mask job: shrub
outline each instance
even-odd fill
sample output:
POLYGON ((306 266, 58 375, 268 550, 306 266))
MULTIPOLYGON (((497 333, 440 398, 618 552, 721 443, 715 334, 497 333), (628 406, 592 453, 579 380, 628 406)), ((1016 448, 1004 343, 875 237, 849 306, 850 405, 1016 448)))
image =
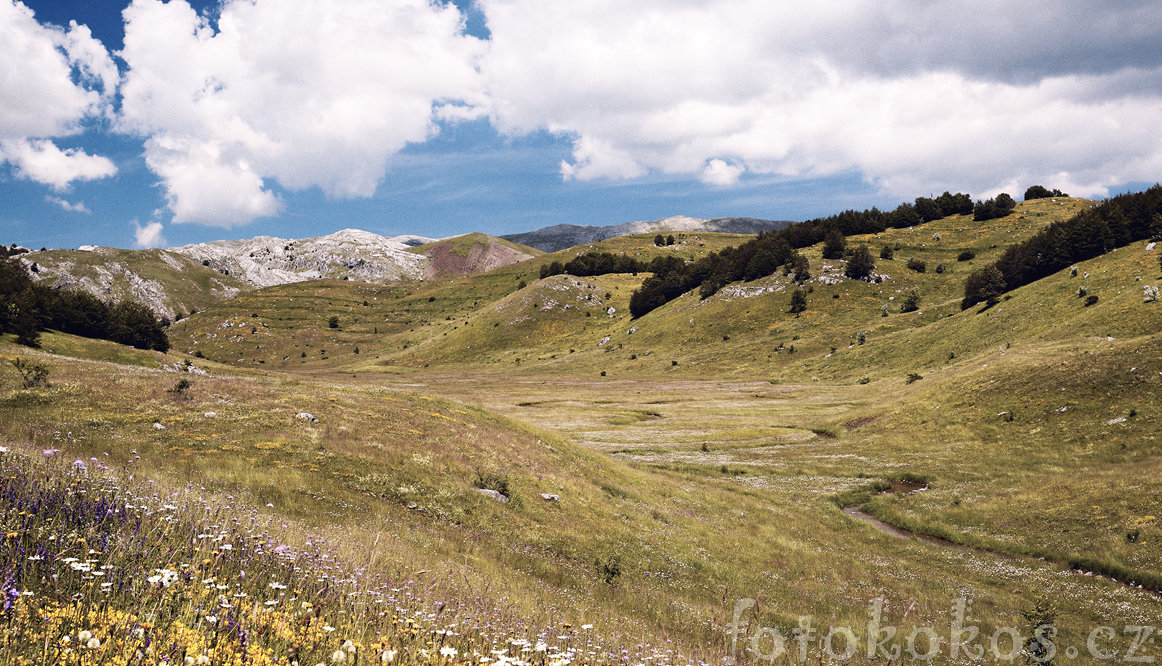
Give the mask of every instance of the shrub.
POLYGON ((476 488, 492 490, 498 492, 506 497, 510 497, 510 489, 506 473, 487 473, 477 472, 476 478, 474 479, 473 484, 476 488))
POLYGON ((901 304, 900 312, 903 313, 916 311, 919 309, 920 301, 920 297, 916 290, 912 289, 907 295, 901 304))
POLYGON ((958 254, 957 260, 961 262, 965 261, 969 261, 975 258, 975 252, 971 250, 965 250, 958 254))
POLYGON ((882 248, 879 255, 881 259, 889 260, 893 258, 894 254, 894 248, 889 244, 885 244, 882 248))
POLYGON ((1033 608, 1021 613, 1024 618, 1029 622, 1030 628, 1026 639, 1024 652, 1028 655, 1030 661, 1036 663, 1053 663, 1053 659, 1056 649, 1052 641, 1057 635, 1057 609, 1055 604, 1049 596, 1042 594, 1035 600, 1033 608))
POLYGON ((193 384, 187 379, 183 378, 177 382, 174 386, 167 390, 167 392, 177 395, 184 395, 193 384))
POLYGON ((622 569, 620 555, 615 554, 605 559, 598 558, 595 564, 603 581, 608 585, 613 585, 622 573, 622 569))
POLYGON ((1087 307, 1091 306, 1097 303, 1100 298, 1096 295, 1089 295, 1086 299, 1084 304, 1086 308, 1087 307))
POLYGON ((945 265, 942 263, 938 263, 938 264, 935 269, 936 274, 941 274, 945 272, 945 265))
POLYGON ((328 328, 335 329, 339 328, 339 320, 338 316, 332 315, 328 320, 328 328))
POLYGON ((801 289, 796 289, 791 293, 790 307, 789 312, 793 314, 801 313, 807 309, 806 293, 801 289))
POLYGON ((909 372, 906 377, 906 383, 910 384, 923 379, 923 376, 919 374, 914 372, 909 372))
POLYGON ((914 258, 909 258, 906 264, 907 268, 920 273, 924 273, 926 270, 926 262, 917 259, 913 257, 914 258))
POLYGON ((45 364, 31 361, 21 358, 17 358, 10 361, 11 365, 18 371, 21 376, 21 380, 23 388, 33 388, 47 385, 47 378, 49 374, 48 368, 45 364))

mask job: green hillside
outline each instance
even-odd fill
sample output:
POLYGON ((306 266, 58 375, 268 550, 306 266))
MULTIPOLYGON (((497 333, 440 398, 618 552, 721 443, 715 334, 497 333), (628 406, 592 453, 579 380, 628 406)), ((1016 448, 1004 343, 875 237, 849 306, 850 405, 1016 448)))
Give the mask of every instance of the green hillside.
MULTIPOLYGON (((879 598, 904 636, 917 627, 947 627, 956 598, 968 597, 982 636, 1008 626, 1024 633, 1041 598, 1053 599, 1060 645, 1084 646, 1091 627, 1143 624, 1162 607, 1162 530, 1158 522, 1162 395, 1162 306, 1143 287, 1162 287, 1158 248, 1139 241, 1010 291, 997 304, 960 309, 965 277, 1047 226, 1094 204, 1081 198, 1025 201, 1008 217, 978 222, 967 214, 846 240, 871 248, 877 281, 847 280, 843 260, 822 260, 820 246, 804 249, 813 276, 800 287, 782 274, 727 285, 705 300, 695 291, 632 320, 627 303, 646 274, 539 277, 541 266, 592 251, 694 259, 746 241, 749 237, 680 234, 674 246, 654 246, 652 237, 626 237, 536 257, 481 273, 394 286, 320 280, 245 292, 171 326, 172 353, 165 355, 48 333, 39 352, 0 341, 0 436, 8 450, 0 461, 53 478, 64 474, 43 451, 57 449, 65 461, 102 461, 110 475, 153 481, 156 495, 197 492, 207 506, 227 504, 265 530, 261 538, 304 547, 325 538, 348 570, 385 572, 389 591, 420 581, 408 603, 441 638, 427 642, 352 601, 335 602, 317 618, 343 635, 297 638, 324 659, 349 638, 374 659, 399 646, 404 663, 425 662, 418 650, 452 646, 475 661, 514 646, 512 636, 582 645, 590 661, 717 662, 733 653, 724 631, 738 599, 756 600, 746 618, 789 636, 803 615, 867 636, 867 608, 879 598), (50 385, 24 388, 13 359, 45 363, 50 385), (935 540, 899 538, 868 522, 871 517, 935 540), (806 310, 788 312, 795 288, 806 291, 806 310), (914 291, 918 308, 902 312, 901 303, 914 291)), ((289 648, 270 633, 259 642, 274 655, 289 648)), ((200 636, 213 631, 193 620, 172 620, 200 636)), ((1107 646, 1125 652, 1133 636, 1118 634, 1107 646)), ((6 532, 26 519, 8 510, 6 532)))

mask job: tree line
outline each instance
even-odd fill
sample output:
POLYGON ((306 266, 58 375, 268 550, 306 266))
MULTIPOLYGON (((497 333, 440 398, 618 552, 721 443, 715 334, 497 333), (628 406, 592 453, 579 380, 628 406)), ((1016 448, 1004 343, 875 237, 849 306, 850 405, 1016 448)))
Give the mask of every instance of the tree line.
POLYGON ((1048 276, 1075 263, 1090 259, 1135 241, 1162 237, 1162 185, 1156 185, 1142 192, 1119 195, 1063 221, 1054 223, 1024 242, 1009 247, 995 263, 973 273, 966 279, 962 310, 981 302, 995 303, 1003 293, 1048 276))
POLYGON ((163 325, 149 308, 138 301, 128 298, 117 301, 105 301, 80 289, 56 289, 33 281, 23 263, 11 257, 0 258, 0 333, 15 333, 18 343, 34 347, 39 345, 39 336, 42 331, 50 329, 83 337, 107 340, 139 348, 167 352, 170 345, 163 325))

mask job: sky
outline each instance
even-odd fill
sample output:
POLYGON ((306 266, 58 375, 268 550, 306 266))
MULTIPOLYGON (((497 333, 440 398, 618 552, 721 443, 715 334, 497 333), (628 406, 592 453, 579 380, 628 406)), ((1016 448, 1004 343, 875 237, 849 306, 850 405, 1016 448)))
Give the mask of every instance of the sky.
POLYGON ((261 235, 302 238, 354 227, 389 236, 408 234, 442 237, 475 231, 501 235, 562 223, 603 225, 677 215, 802 220, 853 208, 888 207, 948 190, 985 198, 1037 184, 1096 199, 1157 183, 1162 165, 1162 5, 1152 0, 1105 3, 1079 0, 836 0, 819 4, 776 0, 177 0, 0 0, 0 243, 56 248, 93 244, 129 248, 160 247, 261 235))

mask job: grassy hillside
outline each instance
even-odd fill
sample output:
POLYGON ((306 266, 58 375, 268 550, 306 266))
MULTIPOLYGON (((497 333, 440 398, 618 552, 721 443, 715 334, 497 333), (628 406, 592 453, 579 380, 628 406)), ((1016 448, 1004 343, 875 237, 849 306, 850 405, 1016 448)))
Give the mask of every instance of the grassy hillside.
POLYGON ((584 305, 564 311, 565 300, 543 310, 537 308, 555 299, 548 286, 537 284, 541 265, 567 260, 586 250, 623 252, 647 261, 658 255, 676 255, 688 260, 741 242, 746 236, 704 234, 681 235, 676 245, 655 247, 652 236, 629 236, 537 257, 480 274, 398 285, 371 285, 359 283, 319 281, 286 285, 250 292, 172 327, 170 338, 177 349, 228 363, 311 369, 334 369, 346 366, 413 367, 442 362, 454 355, 458 362, 515 363, 515 358, 545 357, 594 346, 616 324, 628 320, 628 297, 642 278, 631 276, 604 276, 575 281, 589 286, 572 286, 588 295, 584 305), (552 346, 539 342, 540 328, 563 316, 581 326, 563 326, 568 341, 554 339, 552 346), (531 316, 504 316, 498 308, 511 312, 518 302, 531 316), (612 306, 617 310, 615 317, 599 316, 597 304, 603 312, 612 306), (338 329, 328 327, 331 316, 338 316, 338 329), (509 347, 514 340, 527 340, 527 344, 509 347))
MULTIPOLYGON (((299 548, 327 539, 337 569, 386 573, 385 590, 416 590, 406 606, 460 637, 417 643, 361 610, 335 602, 324 618, 339 634, 310 640, 318 660, 349 638, 377 659, 392 644, 413 661, 433 660, 442 644, 476 660, 495 649, 522 650, 497 634, 579 646, 565 661, 640 661, 719 660, 733 652, 724 630, 739 599, 754 599, 745 619, 790 635, 802 616, 867 637, 867 607, 880 598, 903 636, 920 626, 947 627, 954 599, 971 598, 973 622, 986 638, 1003 626, 1029 632, 1027 616, 1042 597, 1055 600, 1060 646, 1081 646, 1093 627, 1149 624, 1162 608, 1162 598, 1136 586, 1162 587, 1162 536, 1157 517, 1162 375, 1162 304, 1143 300, 1143 286, 1162 286, 1157 250, 1135 243, 1014 291, 994 307, 960 310, 963 278, 1012 244, 1092 202, 1051 198, 1020 204, 1013 216, 981 223, 962 216, 847 241, 894 249, 893 259, 876 259, 877 283, 843 279, 843 265, 809 249, 808 309, 797 317, 787 312, 793 284, 782 274, 725 287, 708 300, 691 293, 633 321, 625 310, 643 275, 538 278, 540 266, 591 248, 548 254, 476 275, 390 287, 325 280, 253 291, 185 319, 170 330, 175 352, 164 356, 49 333, 41 353, 0 341, 0 356, 47 363, 51 387, 23 388, 12 364, 0 363, 0 438, 13 456, 40 460, 44 450, 109 467, 101 473, 154 481, 159 499, 177 491, 265 527, 265 539, 299 548), (852 504, 891 524, 945 541, 900 539, 840 511, 852 504), (900 302, 914 289, 920 308, 901 313, 900 302), (209 375, 181 372, 188 360, 209 375), (431 612, 436 599, 452 610, 431 612)), ((703 234, 660 249, 644 236, 614 239, 591 247, 648 258, 665 252, 692 258, 740 240, 703 234)), ((1125 653, 1134 637, 1120 634, 1104 645, 1125 653)), ((20 461, 20 474, 64 474, 20 461)), ((207 626, 178 613, 184 627, 211 635, 207 626)), ((5 531, 26 519, 8 509, 5 531)), ((318 587, 302 594, 331 599, 318 587)))

